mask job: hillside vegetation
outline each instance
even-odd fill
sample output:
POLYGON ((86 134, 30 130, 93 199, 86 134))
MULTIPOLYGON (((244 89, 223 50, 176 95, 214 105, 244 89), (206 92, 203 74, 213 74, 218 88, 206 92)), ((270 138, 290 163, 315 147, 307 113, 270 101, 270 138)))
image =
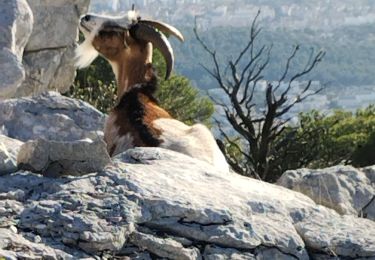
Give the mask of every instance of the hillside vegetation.
MULTIPOLYGON (((263 32, 259 35, 258 46, 267 45, 273 45, 273 49, 271 55, 271 62, 265 72, 265 78, 268 80, 277 80, 284 66, 286 60, 295 45, 301 45, 301 51, 298 57, 294 61, 294 67, 300 67, 309 56, 312 48, 316 50, 320 49, 324 49, 327 54, 323 62, 310 76, 312 78, 330 86, 355 86, 375 84, 375 48, 375 25, 368 25, 364 26, 353 26, 340 29, 330 33, 306 29, 302 31, 279 30, 275 31, 264 28, 263 32)), ((192 28, 181 28, 187 40, 183 45, 175 42, 174 46, 176 55, 176 70, 194 81, 197 86, 204 89, 215 88, 217 87, 212 79, 199 64, 210 66, 210 59, 199 44, 195 38, 192 28)), ((220 27, 222 28, 213 28, 201 33, 205 41, 220 54, 223 60, 237 53, 240 47, 244 46, 248 39, 249 32, 249 28, 220 27)))

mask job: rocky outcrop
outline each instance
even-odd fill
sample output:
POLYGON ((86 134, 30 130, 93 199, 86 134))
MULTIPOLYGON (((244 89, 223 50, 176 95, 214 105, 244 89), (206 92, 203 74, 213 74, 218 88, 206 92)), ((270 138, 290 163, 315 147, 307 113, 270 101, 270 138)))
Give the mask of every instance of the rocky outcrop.
POLYGON ((24 67, 22 64, 22 58, 25 46, 28 41, 31 34, 33 23, 33 15, 26 0, 0 0, 0 11, 1 15, 0 20, 0 32, 1 36, 0 41, 0 66, 1 70, 0 79, 0 99, 14 95, 17 89, 25 79, 25 72, 24 67))
POLYGON ((29 170, 36 173, 40 173, 46 176, 53 177, 57 177, 65 175, 69 175, 80 176, 89 173, 101 171, 110 161, 110 158, 107 152, 105 141, 98 139, 94 140, 86 139, 68 142, 51 141, 43 139, 38 139, 26 143, 20 147, 20 152, 18 153, 17 162, 18 168, 24 170, 29 170))
POLYGON ((310 197, 317 203, 335 210, 341 214, 349 214, 364 217, 375 220, 375 172, 374 167, 370 167, 363 169, 356 169, 350 166, 336 166, 330 168, 318 170, 302 169, 285 172, 278 181, 279 185, 289 188, 302 193, 310 197))
POLYGON ((167 257, 173 259, 321 259, 331 256, 354 258, 375 257, 375 222, 349 215, 342 216, 330 209, 318 205, 305 195, 282 187, 233 174, 225 174, 205 163, 181 154, 158 148, 137 148, 117 156, 103 171, 78 177, 69 177, 53 179, 26 172, 20 172, 0 177, 0 217, 6 246, 0 243, 0 254, 7 257, 17 257, 28 255, 37 257, 48 251, 50 259, 56 259, 62 255, 68 258, 95 256, 107 257, 122 256, 138 259, 146 259, 167 257))
MULTIPOLYGON (((138 148, 119 155, 109 162, 103 143, 86 141, 81 139, 99 140, 105 117, 90 105, 50 92, 38 97, 11 99, 0 103, 0 131, 9 137, 2 137, 1 162, 11 162, 6 175, 0 176, 0 255, 10 259, 47 257, 51 259, 110 258, 115 255, 139 259, 169 258, 176 259, 323 259, 333 256, 348 258, 375 257, 375 222, 351 215, 342 216, 333 210, 320 205, 301 193, 278 186, 233 174, 225 174, 203 162, 178 153, 158 148, 138 148), (14 159, 18 153, 18 167, 25 171, 17 171, 14 159), (38 171, 48 176, 37 175, 38 171)), ((337 182, 349 187, 352 193, 367 194, 367 180, 373 180, 372 167, 362 171, 350 168, 353 173, 337 174, 337 182), (361 193, 354 192, 358 186, 362 186, 361 193)), ((312 181, 312 187, 318 186, 312 181)), ((334 172, 334 168, 326 170, 334 172)))
POLYGON ((73 45, 77 39, 77 34, 78 22, 80 15, 87 12, 90 1, 88 0, 28 0, 35 17, 35 23, 33 31, 29 41, 26 47, 26 51, 37 51, 43 49, 53 49, 73 45))
POLYGON ((17 171, 17 156, 23 143, 23 142, 8 137, 0 134, 0 175, 9 174, 14 172, 17 171))
POLYGON ((88 138, 94 140, 103 136, 103 132, 105 116, 93 107, 85 102, 65 97, 55 92, 49 92, 37 97, 31 98, 10 99, 0 103, 0 132, 12 138, 20 140, 24 142, 41 138, 58 141, 73 141, 88 138))
MULTIPOLYGON (((31 233, 19 234, 17 229, 13 226, 14 227, 9 229, 0 227, 0 258, 4 256, 6 260, 29 259, 49 259, 89 259, 89 255, 76 251, 64 246, 57 243, 54 243, 53 239, 43 239, 39 236, 36 236, 31 233), (48 246, 46 245, 48 242, 48 246)), ((1 206, 1 200, 0 203, 1 206)))
POLYGON ((63 93, 67 91, 72 84, 75 76, 74 57, 74 53, 75 43, 78 37, 78 22, 80 15, 87 12, 90 0, 27 0, 4 0, 0 0, 0 10, 2 14, 7 14, 0 18, 0 32, 5 35, 4 40, 0 40, 0 63, 3 73, 0 77, 0 98, 18 97, 35 94, 39 94, 48 90, 56 90, 63 93))
POLYGON ((16 96, 22 96, 41 93, 47 90, 56 90, 62 93, 66 92, 72 84, 75 76, 74 57, 74 53, 75 43, 78 37, 78 22, 80 15, 87 12, 89 0, 29 0, 30 6, 34 14, 35 20, 33 31, 25 50, 24 58, 24 62, 26 69, 26 79, 17 91, 16 96))

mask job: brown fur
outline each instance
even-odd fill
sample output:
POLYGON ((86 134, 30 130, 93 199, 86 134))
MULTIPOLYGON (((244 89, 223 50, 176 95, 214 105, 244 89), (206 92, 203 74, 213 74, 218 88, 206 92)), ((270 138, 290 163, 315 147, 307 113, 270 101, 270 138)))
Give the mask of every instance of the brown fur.
MULTIPOLYGON (((155 120, 159 118, 171 118, 168 112, 167 112, 155 104, 147 95, 140 93, 137 96, 139 102, 144 108, 138 107, 138 111, 143 110, 144 114, 140 114, 141 118, 134 118, 134 114, 130 111, 122 106, 121 105, 115 108, 113 112, 117 119, 115 123, 119 128, 119 135, 123 136, 130 133, 134 140, 134 146, 153 146, 140 137, 140 133, 132 121, 140 120, 139 122, 143 123, 147 128, 149 132, 154 138, 158 139, 162 133, 160 130, 155 128, 152 123, 155 120)), ((131 109, 134 107, 130 107, 131 109)))
POLYGON ((130 37, 127 32, 121 32, 112 31, 108 28, 102 31, 94 38, 93 43, 94 48, 110 62, 117 77, 118 85, 118 104, 110 114, 107 122, 105 134, 105 140, 109 145, 108 149, 111 156, 113 155, 118 145, 124 145, 115 142, 121 140, 121 137, 129 136, 132 142, 130 146, 140 146, 144 147, 159 146, 162 141, 160 138, 162 132, 153 126, 153 121, 160 118, 171 118, 168 112, 159 107, 153 95, 157 85, 156 75, 152 66, 152 44, 143 42, 136 41, 130 37))
POLYGON ((93 38, 93 45, 96 50, 114 65, 118 67, 116 74, 118 83, 117 96, 120 97, 133 85, 138 83, 147 82, 145 77, 147 70, 147 65, 152 62, 152 47, 151 43, 142 42, 134 40, 133 38, 129 36, 128 32, 122 32, 110 31, 110 29, 101 30, 98 35, 93 38))
MULTIPOLYGON (((120 103, 111 113, 109 116, 115 118, 114 125, 111 127, 117 127, 118 131, 117 133, 119 137, 129 135, 131 136, 133 140, 132 145, 139 147, 155 147, 160 145, 162 141, 160 138, 162 132, 153 126, 153 121, 159 118, 172 118, 166 111, 161 108, 151 99, 146 95, 142 93, 136 93, 136 95, 129 95, 133 102, 127 102, 127 104, 120 103), (138 100, 134 100, 135 97, 138 100)), ((116 144, 109 148, 108 146, 111 157, 116 149, 116 144)), ((126 99, 127 95, 123 98, 126 99)), ((105 140, 108 144, 108 140, 105 140)))

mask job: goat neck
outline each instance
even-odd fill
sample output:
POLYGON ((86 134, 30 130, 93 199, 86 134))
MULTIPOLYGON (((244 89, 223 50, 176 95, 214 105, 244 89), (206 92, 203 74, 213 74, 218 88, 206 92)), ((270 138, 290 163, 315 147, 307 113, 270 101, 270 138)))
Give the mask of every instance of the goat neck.
POLYGON ((135 85, 149 82, 154 75, 150 75, 150 71, 149 69, 152 65, 152 45, 153 44, 149 43, 142 47, 134 46, 123 49, 120 55, 109 61, 111 65, 114 73, 116 77, 118 87, 117 90, 117 94, 118 100, 126 93, 135 85))

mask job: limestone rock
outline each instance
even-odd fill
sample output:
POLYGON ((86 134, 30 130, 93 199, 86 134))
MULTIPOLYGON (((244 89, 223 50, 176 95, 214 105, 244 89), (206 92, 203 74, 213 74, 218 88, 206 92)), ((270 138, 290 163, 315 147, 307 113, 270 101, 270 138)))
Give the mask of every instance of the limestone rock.
MULTIPOLYGON (((367 218, 374 220, 375 220, 375 192, 374 193, 372 198, 362 209, 361 216, 367 218)), ((375 188, 375 166, 370 166, 361 169, 369 180, 371 184, 375 191, 375 188)))
POLYGON ((285 172, 278 181, 279 185, 289 188, 302 193, 312 198, 315 202, 335 210, 341 214, 349 214, 357 216, 365 216, 370 219, 375 220, 375 215, 373 211, 375 204, 374 198, 375 194, 375 188, 373 180, 370 180, 364 172, 349 166, 337 166, 329 168, 318 170, 301 169, 292 171, 285 172))
POLYGON ((0 128, 3 127, 2 132, 6 133, 9 137, 23 141, 33 140, 39 138, 43 138, 48 140, 65 141, 73 141, 88 138, 94 140, 103 135, 105 116, 93 107, 84 102, 62 96, 55 92, 50 92, 37 97, 29 98, 10 99, 0 103, 0 128))
POLYGON ((17 155, 23 142, 16 140, 0 134, 0 175, 8 174, 17 171, 17 155))
POLYGON ((296 229, 305 241, 307 246, 316 252, 322 252, 331 255, 345 256, 353 259, 369 257, 375 257, 375 247, 374 222, 370 220, 358 218, 350 215, 342 216, 332 213, 328 214, 322 214, 322 212, 316 212, 308 218, 307 218, 296 224, 296 229))
POLYGON ((239 260, 256 260, 255 255, 254 255, 250 253, 242 252, 238 250, 230 248, 222 248, 215 246, 211 246, 209 245, 205 247, 204 254, 204 259, 211 260, 224 260, 228 259, 239 260))
POLYGON ((29 41, 26 47, 27 52, 45 49, 55 49, 73 45, 77 39, 78 32, 77 29, 80 15, 87 12, 90 0, 28 0, 30 6, 34 14, 35 20, 35 24, 29 41))
POLYGON ((178 242, 171 239, 166 239, 158 238, 154 236, 138 232, 133 232, 130 237, 130 240, 132 243, 140 248, 144 248, 156 255, 167 258, 174 259, 188 260, 195 259, 201 259, 200 253, 197 248, 184 248, 184 246, 178 242))
POLYGON ((78 24, 81 14, 86 13, 89 5, 89 0, 28 0, 29 4, 34 15, 35 22, 30 38, 27 44, 23 58, 26 74, 25 79, 13 95, 15 97, 40 94, 48 90, 56 90, 62 93, 68 91, 74 80, 75 75, 74 58, 74 51, 78 35, 78 24))
POLYGON ((50 141, 42 139, 37 139, 37 140, 26 142, 21 148, 17 158, 17 162, 19 169, 28 170, 51 177, 58 177, 64 175, 75 175, 79 176, 89 173, 101 171, 110 161, 110 158, 107 152, 105 143, 100 139, 93 141, 89 139, 69 142, 50 141))
POLYGON ((0 67, 2 72, 0 76, 0 99, 12 96, 25 78, 25 72, 22 63, 22 57, 25 46, 31 34, 33 23, 33 15, 26 0, 0 0, 0 11, 1 15, 0 20, 0 32, 1 36, 0 41, 0 67))
POLYGON ((3 72, 0 78, 1 83, 0 84, 0 100, 8 97, 13 95, 17 91, 17 87, 22 83, 25 78, 25 73, 24 68, 17 58, 13 52, 5 48, 0 51, 0 67, 3 72))
POLYGON ((0 210, 6 216, 8 225, 14 225, 20 234, 27 232, 41 239, 49 247, 48 239, 53 237, 56 244, 70 254, 68 250, 85 251, 93 255, 112 254, 130 257, 132 259, 150 259, 150 256, 165 257, 172 259, 198 259, 202 257, 213 259, 308 259, 310 254, 326 256, 335 255, 342 257, 374 257, 375 234, 375 222, 350 216, 341 216, 334 211, 317 205, 305 195, 285 188, 236 175, 224 175, 209 165, 187 156, 159 148, 136 148, 119 155, 103 171, 78 177, 68 176, 63 178, 51 179, 25 172, 20 172, 0 177, 0 201, 7 200, 9 206, 18 209, 13 211, 3 203, 4 210, 0 210))
POLYGON ((59 49, 43 50, 35 52, 25 53, 24 60, 27 76, 26 80, 25 80, 17 91, 16 96, 21 96, 34 95, 42 93, 49 89, 54 90, 60 90, 61 85, 65 91, 72 85, 75 75, 75 70, 73 62, 73 50, 64 48, 59 49), (65 73, 57 73, 57 71, 65 68, 65 73))
POLYGON ((19 234, 9 229, 0 228, 0 258, 10 259, 14 260, 19 259, 81 259, 85 258, 88 259, 94 259, 83 252, 75 251, 75 252, 66 247, 57 244, 57 248, 52 241, 45 240, 37 242, 33 242, 24 237, 28 237, 27 234, 19 234))
POLYGON ((375 185, 375 166, 370 166, 368 167, 362 168, 362 170, 366 175, 366 176, 370 181, 372 185, 375 185))
MULTIPOLYGON (((16 230, 17 234, 42 247, 58 249, 69 255, 87 252, 94 257, 115 255, 132 259, 150 259, 155 257, 177 259, 307 259, 311 256, 321 259, 337 255, 340 259, 375 257, 375 222, 353 216, 341 216, 333 210, 318 205, 305 195, 285 188, 234 174, 222 174, 209 165, 179 153, 158 148, 136 148, 119 155, 102 171, 77 177, 49 178, 27 172, 19 172, 0 177, 0 228, 16 230)), ((5 251, 11 257, 17 257, 20 251, 8 249, 0 246, 1 254, 5 251)), ((11 241, 9 231, 3 241, 11 241)), ((57 259, 52 252, 51 259, 57 259)), ((39 251, 33 251, 37 257, 39 251)))

